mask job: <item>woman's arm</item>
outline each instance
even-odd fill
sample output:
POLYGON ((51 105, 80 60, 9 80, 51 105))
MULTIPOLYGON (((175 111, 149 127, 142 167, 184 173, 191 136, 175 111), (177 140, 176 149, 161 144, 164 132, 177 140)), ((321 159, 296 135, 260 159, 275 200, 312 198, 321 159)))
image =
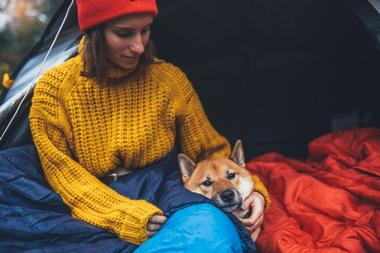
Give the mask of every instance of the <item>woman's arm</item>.
MULTIPOLYGON (((206 116, 199 99, 191 84, 185 75, 178 69, 175 76, 179 89, 182 93, 182 102, 178 103, 179 110, 178 125, 180 141, 183 152, 196 162, 206 158, 218 156, 230 157, 230 147, 226 139, 216 132, 206 116)), ((265 209, 269 208, 270 202, 269 195, 266 188, 259 178, 255 174, 252 178, 255 184, 255 192, 251 194, 249 200, 245 203, 248 208, 254 202, 257 206, 256 210, 252 215, 249 220, 245 220, 249 223, 250 228, 254 227, 255 229, 265 209), (264 199, 261 207, 260 197, 264 199)), ((261 226, 262 218, 260 224, 261 226)))
POLYGON ((119 194, 101 182, 93 175, 72 158, 72 154, 69 143, 68 119, 63 117, 64 113, 60 105, 61 100, 58 98, 59 84, 57 77, 50 72, 41 79, 35 89, 32 104, 30 115, 30 122, 33 138, 40 157, 44 173, 51 187, 61 196, 63 200, 71 209, 72 215, 91 224, 113 232, 123 239, 135 244, 139 244, 147 239, 147 224, 149 220, 154 214, 163 214, 157 207, 143 200, 131 200, 119 194))
POLYGON ((228 157, 230 154, 230 146, 227 140, 216 131, 208 120, 198 96, 192 86, 192 85, 183 72, 176 68, 173 72, 173 79, 180 94, 176 102, 177 108, 177 114, 176 123, 179 140, 181 146, 182 152, 194 161, 198 162, 204 159, 214 157, 228 157))

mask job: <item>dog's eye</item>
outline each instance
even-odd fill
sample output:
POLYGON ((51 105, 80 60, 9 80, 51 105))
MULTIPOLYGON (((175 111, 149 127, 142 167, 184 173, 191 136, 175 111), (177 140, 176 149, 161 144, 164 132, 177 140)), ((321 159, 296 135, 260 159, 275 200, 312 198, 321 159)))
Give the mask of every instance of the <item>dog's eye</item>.
POLYGON ((205 181, 201 184, 207 187, 211 186, 213 183, 212 181, 208 180, 205 181))
POLYGON ((230 173, 227 175, 227 179, 231 180, 235 178, 236 177, 236 173, 230 173))

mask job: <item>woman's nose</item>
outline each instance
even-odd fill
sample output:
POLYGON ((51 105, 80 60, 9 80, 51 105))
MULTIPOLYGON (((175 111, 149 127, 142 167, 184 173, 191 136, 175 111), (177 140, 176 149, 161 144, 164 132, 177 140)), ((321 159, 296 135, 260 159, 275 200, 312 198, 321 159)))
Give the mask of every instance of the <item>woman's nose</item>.
POLYGON ((130 49, 133 53, 140 54, 144 53, 144 48, 145 50, 141 35, 137 35, 134 40, 130 48, 130 49))

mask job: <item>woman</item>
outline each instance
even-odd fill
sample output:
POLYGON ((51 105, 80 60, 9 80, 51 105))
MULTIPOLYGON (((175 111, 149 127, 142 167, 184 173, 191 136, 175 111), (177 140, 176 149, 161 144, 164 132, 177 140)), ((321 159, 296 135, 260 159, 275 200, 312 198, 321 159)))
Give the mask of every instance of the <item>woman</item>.
MULTIPOLYGON (((170 219, 179 219, 182 227, 192 223, 185 218, 202 209, 210 216, 206 222, 218 227, 229 222, 225 215, 211 205, 204 199, 181 188, 176 174, 172 157, 176 141, 181 151, 196 161, 209 157, 228 156, 230 151, 229 143, 213 129, 205 115, 197 96, 186 76, 177 68, 170 64, 154 58, 152 46, 149 40, 150 26, 157 11, 155 0, 114 1, 96 0, 77 0, 80 29, 86 32, 78 55, 44 74, 35 88, 30 115, 30 121, 33 138, 40 157, 44 173, 50 185, 70 208, 73 216, 88 223, 112 232, 125 241, 138 245, 157 233, 167 220, 167 216, 173 214, 170 219), (145 187, 157 187, 152 194, 125 188, 135 178, 138 185, 146 181, 145 187), (161 173, 159 179, 149 180, 151 173, 161 173), (116 170, 131 175, 120 177, 114 174, 116 170), (110 175, 114 175, 115 182, 110 182, 110 175), (169 205, 168 195, 172 201, 169 205)), ((244 204, 244 209, 254 206, 251 218, 239 218, 250 232, 254 232, 262 223, 265 198, 269 201, 265 189, 260 182, 256 182, 260 193, 254 192, 244 204)), ((141 246, 143 253, 165 237, 158 234, 141 246)), ((191 243, 192 249, 209 247, 201 237, 191 243)), ((218 235, 204 235, 212 238, 218 235)))

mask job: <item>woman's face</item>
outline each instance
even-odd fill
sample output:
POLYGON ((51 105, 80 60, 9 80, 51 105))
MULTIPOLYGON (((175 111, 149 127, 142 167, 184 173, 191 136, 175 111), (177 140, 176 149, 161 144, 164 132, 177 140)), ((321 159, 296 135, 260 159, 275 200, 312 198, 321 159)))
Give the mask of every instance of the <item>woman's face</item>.
POLYGON ((149 40, 150 34, 150 26, 153 20, 153 15, 149 13, 143 13, 139 14, 134 14, 121 17, 107 23, 104 30, 107 58, 110 62, 123 69, 128 70, 134 70, 138 64, 141 56, 144 52, 146 46, 149 40))

